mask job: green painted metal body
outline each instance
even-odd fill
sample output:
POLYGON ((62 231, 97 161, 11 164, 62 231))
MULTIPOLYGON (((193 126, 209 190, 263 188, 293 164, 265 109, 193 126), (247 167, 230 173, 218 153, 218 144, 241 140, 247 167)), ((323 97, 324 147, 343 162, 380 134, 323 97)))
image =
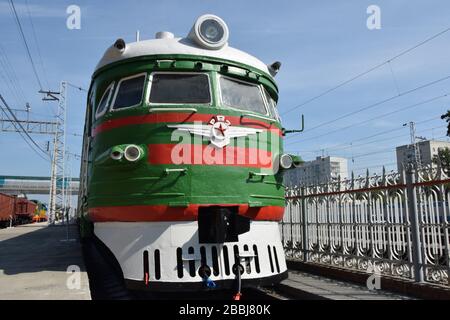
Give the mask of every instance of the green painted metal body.
MULTIPOLYGON (((251 206, 285 206, 282 172, 265 176, 252 175, 259 168, 217 165, 152 165, 147 161, 148 145, 175 143, 170 139, 174 129, 167 127, 167 123, 148 123, 119 127, 93 134, 95 128, 106 122, 128 117, 148 115, 151 108, 172 108, 195 107, 197 114, 236 116, 252 112, 231 109, 221 104, 218 91, 218 74, 220 74, 263 85, 276 102, 278 98, 278 90, 274 80, 270 75, 245 65, 240 65, 233 62, 197 56, 170 55, 172 56, 148 56, 126 60, 106 66, 94 73, 90 90, 85 130, 80 192, 80 212, 86 215, 88 208, 119 206, 153 205, 184 206, 191 204, 247 204, 251 206), (122 78, 144 72, 149 74, 156 71, 189 72, 201 72, 209 75, 211 83, 212 105, 149 105, 145 98, 148 94, 149 86, 145 86, 144 98, 141 105, 127 109, 109 112, 95 121, 93 115, 102 95, 112 81, 118 81, 122 78), (143 147, 146 154, 144 158, 132 165, 124 163, 114 163, 104 157, 115 145, 135 144, 143 147), (167 173, 166 169, 176 169, 184 168, 185 172, 167 173)), ((267 149, 274 154, 282 154, 282 137, 276 133, 271 133, 275 145, 268 144, 267 149)), ((277 120, 269 121, 260 120, 281 131, 281 125, 277 120)), ((251 146, 257 136, 248 136, 245 145, 251 146)), ((208 141, 195 142, 208 145, 208 141)))

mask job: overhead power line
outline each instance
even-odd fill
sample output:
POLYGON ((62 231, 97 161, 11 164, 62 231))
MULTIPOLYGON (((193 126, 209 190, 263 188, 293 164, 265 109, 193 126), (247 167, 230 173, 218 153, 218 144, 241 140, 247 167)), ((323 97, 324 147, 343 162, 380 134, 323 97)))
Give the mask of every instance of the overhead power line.
POLYGON ((336 90, 341 87, 342 87, 351 82, 358 79, 371 72, 379 68, 408 53, 421 46, 442 35, 450 31, 450 27, 428 38, 409 48, 390 58, 379 64, 372 67, 367 70, 356 75, 321 93, 288 110, 281 115, 287 114, 297 109, 318 99, 336 90))
POLYGON ((34 141, 15 116, 15 115, 10 108, 2 96, 0 94, 0 99, 6 107, 6 108, 8 112, 6 112, 3 108, 2 110, 6 117, 13 125, 16 130, 20 135, 27 145, 41 158, 46 161, 50 161, 50 159, 45 157, 38 151, 39 150, 43 152, 48 156, 48 154, 34 141), (37 151, 30 142, 24 135, 25 134, 38 149, 37 151), (10 115, 7 115, 9 111, 10 115))
POLYGON ((27 14, 32 28, 32 32, 37 51, 41 67, 44 74, 44 78, 48 88, 49 87, 50 87, 48 80, 47 74, 45 68, 44 62, 43 61, 41 52, 38 39, 37 40, 37 35, 35 27, 33 21, 29 6, 28 4, 28 0, 25 0, 25 2, 27 10, 27 14))
MULTIPOLYGON (((387 137, 389 138, 378 139, 371 141, 357 144, 353 144, 353 141, 345 144, 341 144, 332 146, 331 147, 313 150, 306 150, 308 151, 303 150, 291 151, 300 155, 306 153, 321 154, 319 153, 325 152, 328 154, 332 151, 334 152, 339 151, 356 148, 376 143, 383 142, 395 139, 406 137, 410 137, 410 133, 409 133, 387 137)), ((422 134, 426 132, 432 131, 438 129, 446 129, 445 125, 441 126, 428 128, 421 130, 416 131, 422 134)), ((400 129, 394 129, 399 131, 400 129)))
POLYGON ((8 57, 6 50, 0 44, 0 64, 4 70, 4 72, 1 72, 2 75, 6 84, 9 88, 11 92, 15 97, 16 101, 19 105, 25 106, 27 101, 27 97, 21 85, 14 68, 8 57))
POLYGON ((5 111, 5 115, 8 120, 12 123, 14 127, 21 137, 30 148, 41 158, 46 161, 49 161, 49 159, 45 158, 40 152, 33 147, 28 140, 23 134, 21 129, 17 127, 16 122, 10 118, 10 117, 5 111))
POLYGON ((71 87, 72 87, 81 91, 87 92, 89 91, 81 87, 68 82, 66 83, 71 87))
MULTIPOLYGON (((378 150, 365 153, 357 154, 351 157, 351 159, 355 159, 368 156, 371 155, 382 154, 394 151, 396 151, 397 146, 391 146, 391 147, 380 149, 378 150)), ((436 138, 439 139, 446 137, 447 136, 441 136, 439 137, 436 138)))
POLYGON ((372 118, 353 124, 330 131, 324 133, 319 135, 307 138, 297 142, 291 142, 286 145, 295 144, 301 142, 312 140, 322 137, 344 130, 359 126, 384 117, 407 110, 420 106, 424 105, 429 103, 446 97, 450 95, 450 93, 444 93, 446 94, 439 95, 408 106, 402 107, 396 110, 387 112, 372 118))
POLYGON ((21 37, 25 46, 26 51, 29 59, 32 66, 33 71, 37 81, 40 89, 43 90, 42 84, 37 71, 36 66, 32 57, 29 46, 26 39, 21 23, 16 10, 13 0, 9 1, 11 8, 12 12, 15 18, 16 23, 18 27, 21 37))
POLYGON ((14 113, 9 106, 1 94, 0 95, 0 99, 10 114, 12 118, 13 118, 15 123, 19 126, 21 130, 29 139, 36 147, 46 155, 48 156, 47 152, 38 144, 35 141, 25 129, 17 118, 14 113))
MULTIPOLYGON (((392 96, 388 98, 358 109, 354 111, 345 114, 334 119, 323 122, 304 132, 309 132, 318 128, 322 127, 326 125, 343 119, 375 107, 385 103, 406 95, 433 85, 440 82, 450 79, 450 75, 444 77, 424 84, 409 90, 403 92, 397 95, 392 96)), ((298 135, 299 133, 290 136, 286 138, 286 140, 294 137, 298 135)))
MULTIPOLYGON (((405 128, 403 125, 400 127, 391 129, 383 131, 367 136, 360 138, 344 143, 337 144, 326 148, 319 149, 318 148, 317 153, 325 151, 335 150, 339 150, 342 148, 335 148, 338 147, 344 146, 346 147, 341 149, 343 149, 360 146, 367 144, 374 143, 380 141, 388 140, 391 138, 380 140, 372 141, 368 143, 365 143, 356 145, 352 145, 353 143, 366 140, 369 139, 380 136, 390 133, 402 130, 405 128)), ((435 120, 440 119, 440 116, 436 117, 434 117, 424 120, 417 122, 416 121, 416 125, 421 124, 435 120)), ((428 128, 427 130, 433 130, 439 128, 439 127, 428 128)), ((426 131, 426 130, 421 130, 421 132, 426 131)))

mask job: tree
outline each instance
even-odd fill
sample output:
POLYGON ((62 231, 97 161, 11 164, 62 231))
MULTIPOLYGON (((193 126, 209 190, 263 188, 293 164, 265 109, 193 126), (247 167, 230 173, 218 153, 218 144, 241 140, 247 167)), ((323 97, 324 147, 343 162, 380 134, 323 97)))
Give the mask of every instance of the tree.
POLYGON ((439 149, 438 150, 438 154, 433 157, 433 163, 437 164, 438 163, 440 162, 444 172, 449 173, 450 171, 450 149, 448 148, 441 148, 439 149))
POLYGON ((447 136, 450 136, 450 110, 448 110, 447 113, 441 116, 441 119, 446 120, 447 124, 447 136))

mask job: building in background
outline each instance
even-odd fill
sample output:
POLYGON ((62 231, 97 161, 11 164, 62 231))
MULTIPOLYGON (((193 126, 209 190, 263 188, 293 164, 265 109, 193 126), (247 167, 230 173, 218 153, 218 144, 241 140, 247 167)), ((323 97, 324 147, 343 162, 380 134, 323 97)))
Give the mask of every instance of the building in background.
MULTIPOLYGON (((450 148, 450 142, 443 141, 429 140, 421 141, 416 143, 418 151, 418 156, 420 160, 420 163, 422 166, 432 164, 433 159, 440 149, 450 148)), ((411 162, 415 162, 416 155, 415 152, 414 144, 410 144, 397 147, 396 149, 397 167, 400 173, 402 169, 402 165, 405 166, 411 162)))
POLYGON ((284 184, 287 186, 298 186, 302 185, 305 186, 326 183, 335 180, 339 178, 343 179, 348 178, 348 166, 347 159, 338 157, 329 157, 317 157, 315 160, 307 161, 300 166, 286 171, 284 175, 284 184))

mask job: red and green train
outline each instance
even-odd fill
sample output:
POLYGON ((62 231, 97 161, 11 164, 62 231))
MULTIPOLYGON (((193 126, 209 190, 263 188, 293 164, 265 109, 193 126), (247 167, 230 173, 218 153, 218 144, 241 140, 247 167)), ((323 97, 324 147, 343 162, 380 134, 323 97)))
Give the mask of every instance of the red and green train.
POLYGON ((0 193, 0 228, 30 223, 31 222, 39 222, 46 221, 46 206, 38 200, 29 200, 23 195, 18 196, 16 195, 11 195, 0 193))
POLYGON ((83 235, 93 234, 107 246, 119 264, 127 285, 132 288, 159 291, 228 289, 236 285, 242 286, 267 285, 276 283, 287 277, 286 263, 279 231, 279 222, 283 217, 285 203, 282 173, 299 160, 282 152, 283 129, 277 112, 278 90, 274 77, 281 63, 266 65, 256 58, 228 45, 228 28, 223 20, 213 15, 204 15, 198 19, 187 37, 178 39, 168 32, 158 32, 155 39, 128 43, 121 39, 108 48, 93 74, 89 92, 84 135, 79 202, 83 235))

